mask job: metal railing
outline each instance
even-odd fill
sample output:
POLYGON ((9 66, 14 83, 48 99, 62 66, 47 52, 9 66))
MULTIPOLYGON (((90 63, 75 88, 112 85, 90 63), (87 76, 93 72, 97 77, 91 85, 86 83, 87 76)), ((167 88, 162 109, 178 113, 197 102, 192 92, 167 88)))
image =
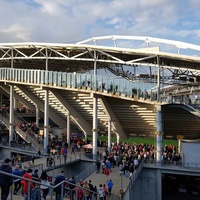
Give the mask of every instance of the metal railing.
POLYGON ((76 176, 76 180, 79 181, 82 179, 83 180, 84 180, 88 177, 93 173, 96 171, 96 165, 94 162, 90 167, 85 170, 78 175, 76 176))
MULTIPOLYGON (((40 182, 29 179, 19 176, 1 171, 0 172, 0 176, 2 176, 2 175, 10 177, 15 178, 26 181, 28 187, 27 194, 27 200, 31 200, 31 196, 33 192, 33 189, 31 189, 31 183, 34 183, 36 189, 40 190, 41 185, 48 186, 49 189, 48 198, 52 200, 56 194, 56 190, 58 189, 60 194, 60 200, 62 200, 67 196, 76 197, 73 199, 78 200, 78 189, 80 189, 84 191, 88 191, 91 195, 90 194, 90 198, 94 200, 95 199, 99 200, 100 198, 98 193, 85 188, 78 185, 65 180, 61 182, 56 185, 55 186, 53 182, 52 181, 50 185, 47 185, 40 182), (66 184, 68 184, 73 187, 73 189, 67 188, 66 189, 66 184)), ((111 200, 119 200, 119 197, 113 194, 109 194, 106 199, 111 200)), ((10 187, 10 199, 12 200, 14 199, 13 194, 13 187, 10 187)))
MULTIPOLYGON (((70 73, 62 72, 51 71, 41 70, 17 69, 9 68, 0 68, 0 80, 3 81, 16 82, 30 84, 35 85, 44 85, 44 86, 48 85, 61 88, 59 87, 69 88, 99 91, 107 93, 117 94, 125 96, 133 96, 132 89, 135 88, 140 89, 137 83, 130 82, 126 80, 109 77, 99 75, 95 76, 97 77, 96 83, 93 75, 89 74, 70 73)), ((145 84, 141 86, 140 90, 144 92, 145 90, 150 88, 149 84, 145 84)))

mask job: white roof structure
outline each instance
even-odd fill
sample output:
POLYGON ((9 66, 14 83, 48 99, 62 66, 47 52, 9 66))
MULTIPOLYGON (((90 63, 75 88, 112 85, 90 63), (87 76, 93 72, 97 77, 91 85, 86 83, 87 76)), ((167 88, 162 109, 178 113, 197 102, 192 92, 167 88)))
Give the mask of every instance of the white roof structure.
POLYGON ((120 36, 113 35, 109 36, 95 37, 72 44, 68 43, 39 43, 35 42, 15 43, 0 43, 0 67, 26 68, 31 69, 52 70, 67 71, 71 72, 88 70, 93 69, 95 60, 97 64, 97 68, 105 68, 110 65, 114 65, 119 66, 123 65, 132 66, 157 66, 157 58, 159 57, 160 61, 160 65, 164 68, 172 70, 176 69, 181 70, 187 70, 200 73, 200 46, 183 42, 143 36, 120 36))

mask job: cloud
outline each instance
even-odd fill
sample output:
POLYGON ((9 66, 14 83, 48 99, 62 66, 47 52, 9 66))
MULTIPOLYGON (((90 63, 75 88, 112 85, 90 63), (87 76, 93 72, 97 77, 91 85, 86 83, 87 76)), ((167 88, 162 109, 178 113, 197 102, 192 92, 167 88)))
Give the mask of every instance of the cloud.
POLYGON ((108 0, 65 0, 7 0, 0 0, 0 11, 1 19, 5 19, 0 21, 0 42, 34 41, 43 42, 74 42, 96 36, 107 35, 142 35, 181 40, 186 40, 187 42, 194 41, 189 37, 199 38, 199 33, 198 29, 199 25, 199 17, 198 5, 200 4, 199 0, 184 0, 180 5, 180 1, 168 0, 155 0, 151 1, 141 0, 108 0))

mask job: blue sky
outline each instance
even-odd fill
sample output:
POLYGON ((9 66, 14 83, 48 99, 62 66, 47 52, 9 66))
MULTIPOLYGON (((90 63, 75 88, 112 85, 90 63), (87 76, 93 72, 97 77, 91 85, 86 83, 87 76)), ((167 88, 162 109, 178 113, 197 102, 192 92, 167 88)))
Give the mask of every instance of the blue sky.
POLYGON ((148 36, 169 39, 178 40, 199 45, 200 45, 200 14, 199 10, 200 4, 199 0, 140 0, 55 0, 0 0, 0 13, 1 17, 0 26, 0 42, 34 42, 75 42, 90 38, 95 36, 114 35, 148 36))

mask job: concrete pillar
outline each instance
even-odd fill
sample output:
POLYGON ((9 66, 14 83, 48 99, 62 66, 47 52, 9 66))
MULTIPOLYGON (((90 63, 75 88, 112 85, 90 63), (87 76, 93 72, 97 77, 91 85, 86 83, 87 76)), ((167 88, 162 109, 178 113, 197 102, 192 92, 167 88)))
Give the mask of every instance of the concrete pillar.
POLYGON ((69 146, 70 144, 70 114, 68 111, 67 116, 67 142, 69 146))
POLYGON ((14 124, 14 86, 12 85, 10 85, 10 106, 9 121, 9 145, 11 141, 13 141, 14 124))
POLYGON ((116 135, 117 139, 117 144, 119 144, 120 140, 119 142, 120 139, 119 134, 116 135))
POLYGON ((39 108, 36 104, 36 126, 39 127, 39 108))
POLYGON ((109 118, 108 121, 108 150, 110 154, 111 151, 111 118, 109 118))
POLYGON ((49 129, 49 91, 47 90, 45 90, 45 101, 44 112, 45 110, 44 115, 44 152, 48 153, 47 152, 48 141, 49 135, 48 136, 49 129))
POLYGON ((98 108, 96 107, 98 107, 97 103, 98 99, 95 95, 93 98, 93 159, 96 159, 97 157, 97 138, 98 130, 97 123, 98 125, 97 116, 98 108))
POLYGON ((160 165, 162 161, 161 156, 162 158, 162 132, 163 134, 162 129, 162 115, 161 106, 157 106, 157 127, 156 136, 156 140, 157 146, 156 144, 157 150, 157 155, 156 157, 158 165, 159 163, 160 165))
POLYGON ((181 154, 182 152, 182 141, 184 137, 183 135, 177 135, 178 145, 178 153, 181 154))
POLYGON ((88 139, 86 132, 85 134, 85 143, 87 143, 87 139, 88 139))
POLYGON ((16 105, 17 99, 14 97, 13 105, 14 113, 16 113, 16 110, 17 106, 16 105))
POLYGON ((160 102, 160 59, 158 55, 157 57, 157 63, 158 67, 157 72, 157 101, 160 102))
MULTIPOLYGON (((93 159, 97 160, 97 146, 98 124, 97 118, 98 114, 98 99, 94 94, 93 97, 93 159)), ((97 66, 96 57, 97 59, 96 55, 96 51, 94 51, 94 84, 93 86, 96 91, 97 89, 97 66)))
POLYGON ((159 169, 156 170, 156 177, 157 175, 156 179, 157 183, 156 185, 157 189, 156 188, 157 195, 156 193, 157 198, 155 199, 159 200, 162 200, 162 181, 161 170, 159 169))

